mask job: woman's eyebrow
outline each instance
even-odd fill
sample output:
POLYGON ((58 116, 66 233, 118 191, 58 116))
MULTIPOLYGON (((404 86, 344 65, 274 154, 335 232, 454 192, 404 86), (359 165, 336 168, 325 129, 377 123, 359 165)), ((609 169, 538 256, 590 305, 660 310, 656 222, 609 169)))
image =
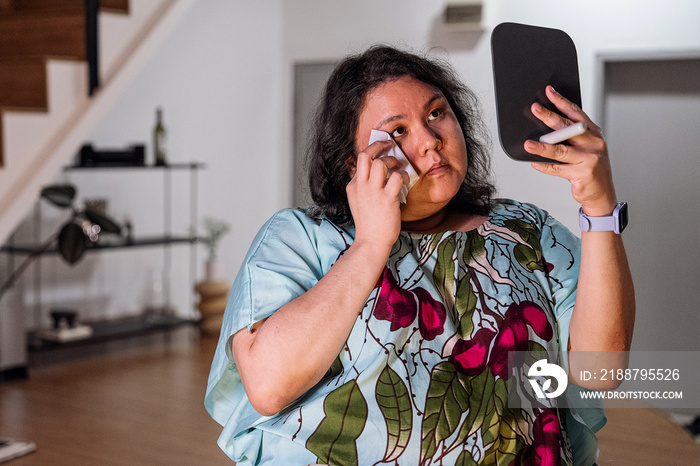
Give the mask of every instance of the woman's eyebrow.
MULTIPOLYGON (((377 128, 381 128, 381 127, 394 121, 402 119, 407 117, 407 114, 403 113, 404 114, 393 115, 382 120, 377 126, 377 128)), ((436 92, 426 103, 423 108, 426 109, 432 105, 436 100, 446 100, 441 92, 436 92)))
POLYGON ((426 104, 425 103, 424 109, 431 106, 436 100, 446 100, 443 94, 439 92, 436 92, 426 104))
POLYGON ((384 119, 377 126, 377 128, 380 128, 394 121, 402 119, 406 117, 408 115, 404 114, 397 114, 399 115, 394 115, 384 119))

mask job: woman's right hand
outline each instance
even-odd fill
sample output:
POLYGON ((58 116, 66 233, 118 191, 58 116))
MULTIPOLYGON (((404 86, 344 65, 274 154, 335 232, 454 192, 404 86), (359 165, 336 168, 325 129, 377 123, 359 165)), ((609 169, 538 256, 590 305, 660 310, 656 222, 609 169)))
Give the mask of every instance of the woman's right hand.
POLYGON ((401 163, 393 157, 380 157, 390 149, 394 141, 377 141, 358 154, 355 165, 349 167, 352 178, 346 189, 356 229, 355 240, 318 282, 306 292, 282 306, 268 318, 257 323, 250 330, 246 327, 234 334, 231 343, 232 354, 251 405, 261 414, 268 416, 276 414, 305 393, 322 379, 337 356, 342 350, 369 296, 373 292, 401 228, 401 215, 398 194, 403 183, 408 181, 408 175, 400 169, 401 163))
POLYGON ((398 196, 401 187, 409 181, 406 171, 400 170, 402 163, 393 157, 381 157, 396 143, 391 140, 374 142, 357 155, 351 180, 346 189, 349 205, 355 225, 356 231, 355 242, 364 242, 383 248, 388 252, 397 239, 401 228, 401 214, 398 196))
POLYGON ((355 241, 312 288, 281 307, 268 318, 255 324, 250 331, 245 327, 232 337, 231 350, 248 398, 254 408, 261 414, 269 416, 277 413, 301 396, 320 381, 344 346, 369 296, 374 289, 401 229, 401 215, 398 194, 403 183, 408 181, 408 175, 400 169, 401 163, 393 157, 380 157, 392 147, 393 141, 377 141, 358 154, 355 164, 348 162, 352 179, 346 189, 356 229, 355 241))

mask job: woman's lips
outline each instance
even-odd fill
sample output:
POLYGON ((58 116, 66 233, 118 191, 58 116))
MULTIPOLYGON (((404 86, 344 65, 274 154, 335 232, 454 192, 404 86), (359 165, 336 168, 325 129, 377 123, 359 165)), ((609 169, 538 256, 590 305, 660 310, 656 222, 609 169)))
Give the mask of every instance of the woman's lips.
POLYGON ((446 171, 449 167, 449 164, 439 163, 434 165, 426 172, 426 175, 437 175, 442 173, 446 171))

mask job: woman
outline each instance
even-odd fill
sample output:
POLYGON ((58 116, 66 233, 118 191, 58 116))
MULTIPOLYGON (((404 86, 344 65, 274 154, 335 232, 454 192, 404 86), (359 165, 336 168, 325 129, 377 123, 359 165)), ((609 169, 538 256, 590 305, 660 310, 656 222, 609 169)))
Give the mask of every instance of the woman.
MULTIPOLYGON (((611 232, 586 232, 581 241, 539 208, 509 200, 492 201, 486 148, 481 141, 475 100, 447 65, 388 47, 375 47, 344 60, 330 76, 316 122, 316 134, 310 156, 310 184, 315 205, 308 209, 283 210, 271 218, 257 235, 234 284, 209 382, 206 405, 212 416, 225 427, 218 443, 232 459, 244 464, 592 464, 597 454, 594 432, 605 422, 602 413, 559 409, 553 406, 509 408, 507 352, 541 348, 557 363, 566 367, 568 350, 606 351, 629 350, 634 314, 632 284, 620 236, 611 232), (397 196, 408 177, 397 159, 385 155, 396 143, 419 176, 402 205, 397 196), (372 129, 390 133, 391 139, 368 144, 372 129)), ((566 119, 534 103, 532 113, 554 130, 584 120, 589 130, 563 146, 526 141, 526 151, 567 164, 532 164, 539 171, 569 179, 574 197, 589 216, 609 215, 617 204, 605 144, 599 130, 581 110, 548 87, 547 96, 566 119)))

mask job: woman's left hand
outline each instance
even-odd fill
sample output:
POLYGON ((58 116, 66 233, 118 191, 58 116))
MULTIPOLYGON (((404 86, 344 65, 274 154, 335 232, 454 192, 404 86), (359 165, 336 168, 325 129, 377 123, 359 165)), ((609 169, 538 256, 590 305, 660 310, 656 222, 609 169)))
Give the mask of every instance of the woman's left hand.
MULTIPOLYGON (((601 351, 610 352, 629 351, 633 330, 635 314, 634 290, 621 235, 609 232, 582 232, 581 237, 580 268, 577 287, 578 291, 570 325, 569 352, 601 351)), ((551 111, 536 103, 531 106, 532 114, 555 131, 579 122, 584 122, 587 127, 585 132, 568 140, 569 144, 550 144, 529 140, 523 144, 526 151, 561 163, 532 163, 533 167, 541 172, 561 177, 571 181, 573 198, 582 205, 585 214, 593 216, 610 216, 617 202, 607 148, 600 129, 579 107, 557 93, 550 85, 546 87, 546 96, 564 116, 551 111)), ((574 381, 582 386, 594 389, 611 389, 615 387, 603 387, 583 381, 574 381)), ((570 373, 576 373, 574 364, 570 373)), ((624 364, 620 363, 619 368, 625 368, 624 364)))
POLYGON ((612 173, 606 143, 603 138, 601 129, 584 113, 580 107, 566 99, 550 86, 546 86, 546 96, 565 117, 558 114, 537 103, 532 104, 531 110, 534 115, 553 130, 558 130, 579 122, 584 122, 588 128, 585 132, 568 140, 569 144, 548 144, 532 140, 525 141, 524 147, 527 152, 560 162, 559 164, 542 162, 532 163, 533 168, 543 173, 568 179, 572 186, 572 195, 577 202, 582 205, 586 214, 596 216, 610 215, 617 202, 612 177, 612 173))

